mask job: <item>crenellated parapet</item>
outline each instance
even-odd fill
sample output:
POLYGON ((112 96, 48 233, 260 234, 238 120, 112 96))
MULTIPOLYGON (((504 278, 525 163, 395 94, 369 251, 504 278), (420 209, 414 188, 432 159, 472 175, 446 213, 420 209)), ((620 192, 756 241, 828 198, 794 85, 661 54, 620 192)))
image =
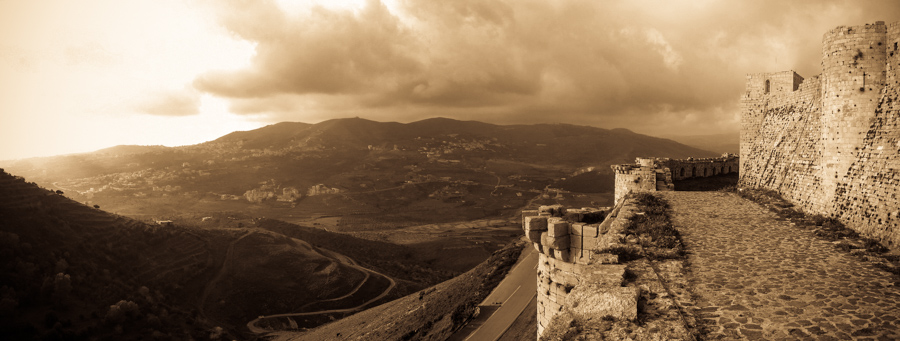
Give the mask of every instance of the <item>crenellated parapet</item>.
POLYGON ((615 201, 617 205, 629 192, 675 191, 674 181, 695 178, 707 177, 724 174, 737 173, 739 169, 739 156, 725 153, 722 157, 714 158, 696 158, 680 159, 658 158, 637 158, 634 164, 623 164, 611 166, 615 173, 615 201))
POLYGON ((565 309, 587 310, 597 316, 610 316, 620 319, 634 320, 637 316, 637 301, 640 291, 637 287, 623 287, 625 266, 619 263, 618 255, 605 252, 623 243, 625 237, 624 230, 625 220, 620 218, 633 216, 636 210, 633 206, 624 203, 615 208, 590 208, 568 209, 558 205, 542 207, 538 210, 523 210, 523 229, 539 254, 537 277, 537 302, 538 338, 554 317, 565 309), (594 304, 576 304, 589 301, 594 304))

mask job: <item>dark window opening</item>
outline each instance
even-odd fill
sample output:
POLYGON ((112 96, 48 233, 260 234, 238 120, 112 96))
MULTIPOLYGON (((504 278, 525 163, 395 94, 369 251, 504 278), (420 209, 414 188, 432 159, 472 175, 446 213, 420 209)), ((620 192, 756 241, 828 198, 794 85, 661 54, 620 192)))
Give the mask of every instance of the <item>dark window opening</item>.
POLYGON ((683 169, 682 167, 680 170, 680 177, 684 177, 685 171, 684 167, 683 169))
POLYGON ((770 80, 766 80, 765 83, 764 93, 767 94, 770 92, 770 80))
POLYGON ((691 177, 693 177, 697 176, 697 174, 696 167, 692 167, 691 177))
POLYGON ((703 176, 707 176, 707 170, 709 169, 705 168, 703 170, 703 176))

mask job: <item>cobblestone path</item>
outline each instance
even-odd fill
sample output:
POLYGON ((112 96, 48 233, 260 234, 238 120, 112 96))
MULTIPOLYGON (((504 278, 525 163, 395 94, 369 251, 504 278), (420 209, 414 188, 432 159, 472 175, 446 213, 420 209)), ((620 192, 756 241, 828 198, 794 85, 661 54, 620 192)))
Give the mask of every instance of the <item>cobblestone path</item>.
POLYGON ((891 275, 847 253, 837 250, 832 243, 817 238, 811 231, 795 228, 764 208, 732 194, 715 192, 661 192, 673 209, 673 222, 681 232, 688 253, 688 279, 695 300, 693 309, 685 303, 703 325, 708 339, 821 340, 900 340, 900 287, 895 286, 891 275))

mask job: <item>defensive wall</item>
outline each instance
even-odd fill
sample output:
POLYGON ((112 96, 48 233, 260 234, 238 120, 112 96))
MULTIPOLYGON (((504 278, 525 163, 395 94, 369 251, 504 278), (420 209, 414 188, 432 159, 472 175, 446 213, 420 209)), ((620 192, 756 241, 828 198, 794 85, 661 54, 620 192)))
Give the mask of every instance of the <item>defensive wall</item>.
POLYGON ((677 160, 665 158, 637 158, 635 164, 615 165, 611 166, 616 171, 615 206, 607 209, 589 208, 567 209, 559 205, 542 206, 537 210, 523 210, 523 228, 527 237, 539 253, 537 277, 537 329, 539 338, 554 317, 564 311, 594 316, 611 316, 618 319, 634 320, 637 316, 637 304, 640 288, 632 286, 624 286, 625 264, 619 264, 618 256, 608 251, 623 247, 625 242, 625 225, 635 214, 641 214, 634 202, 626 197, 627 193, 675 190, 674 180, 701 178, 737 172, 739 168, 739 159, 736 155, 726 154, 719 158, 693 158, 677 160))
POLYGON ((674 181, 695 178, 701 178, 724 174, 735 173, 739 171, 739 158, 732 154, 724 154, 718 158, 697 158, 679 159, 657 158, 637 158, 634 164, 623 164, 611 166, 615 173, 615 203, 617 204, 630 192, 674 191, 674 181))
POLYGON ((741 99, 741 141, 740 186, 773 189, 805 212, 837 218, 854 230, 893 246, 900 244, 900 157, 900 79, 897 74, 900 69, 900 24, 879 22, 858 26, 840 26, 825 33, 823 38, 822 73, 805 79, 793 71, 751 74, 747 76, 746 90, 741 99))
POLYGON ((618 255, 603 252, 624 241, 624 222, 638 210, 629 202, 608 210, 586 209, 567 209, 560 206, 543 206, 538 210, 523 210, 523 227, 528 238, 539 253, 537 272, 537 333, 538 339, 554 317, 565 309, 570 309, 573 313, 600 316, 608 315, 617 318, 634 320, 637 316, 637 302, 640 292, 639 288, 623 286, 626 265, 618 264, 618 255), (607 215, 603 223, 586 223, 584 217, 593 214, 607 215))

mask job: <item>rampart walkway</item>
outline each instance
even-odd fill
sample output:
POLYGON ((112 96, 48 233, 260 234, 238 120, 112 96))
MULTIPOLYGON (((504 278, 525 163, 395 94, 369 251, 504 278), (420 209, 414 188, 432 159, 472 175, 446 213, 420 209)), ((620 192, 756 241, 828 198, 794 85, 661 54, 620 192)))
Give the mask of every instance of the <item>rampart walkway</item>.
POLYGON ((673 221, 682 234, 688 253, 688 280, 693 291, 696 306, 692 309, 705 325, 709 339, 755 339, 776 340, 783 339, 842 340, 847 339, 900 340, 900 289, 890 274, 835 248, 832 243, 819 239, 810 231, 795 228, 764 208, 732 194, 716 192, 660 192, 670 203, 674 212, 673 221))

